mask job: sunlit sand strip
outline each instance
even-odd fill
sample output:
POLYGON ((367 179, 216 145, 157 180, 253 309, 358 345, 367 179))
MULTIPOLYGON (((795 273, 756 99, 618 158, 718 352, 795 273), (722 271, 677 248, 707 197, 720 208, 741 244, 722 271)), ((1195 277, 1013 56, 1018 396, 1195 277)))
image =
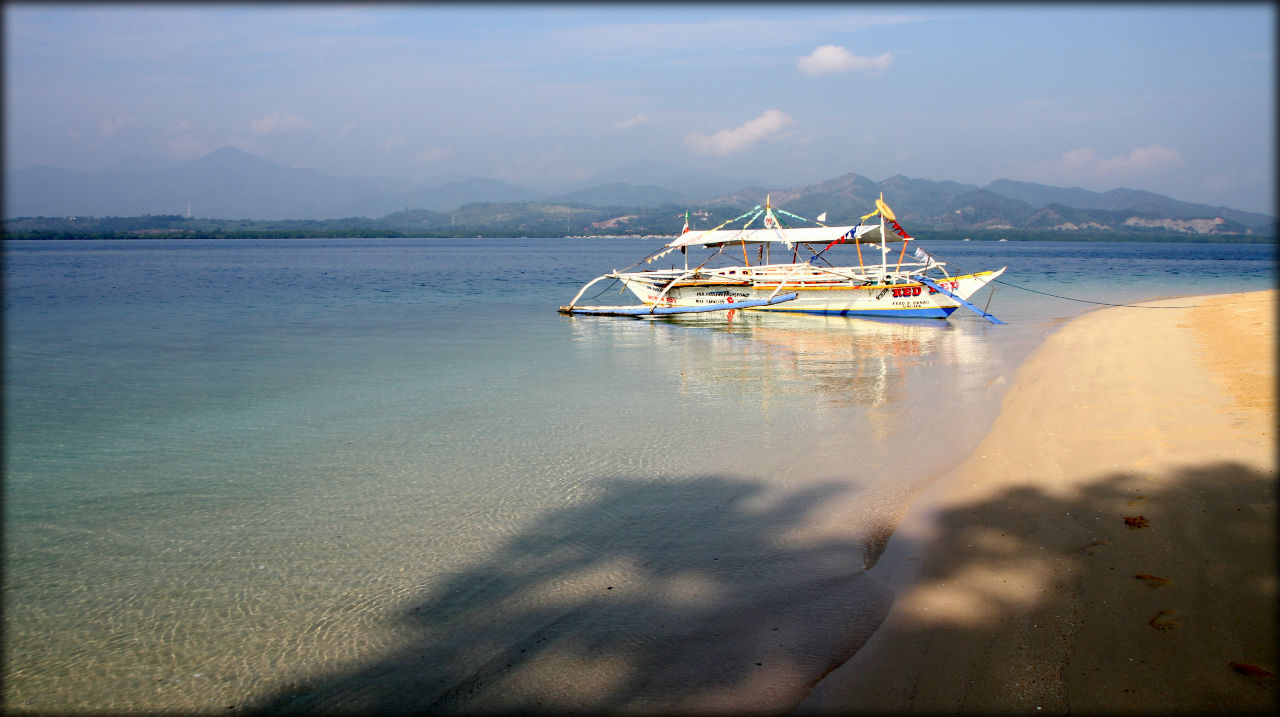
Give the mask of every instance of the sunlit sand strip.
POLYGON ((1268 711, 1276 706, 1276 557, 1275 336, 1277 291, 1151 302, 1148 306, 1197 308, 1113 308, 1086 315, 1061 329, 1021 368, 990 433, 964 464, 935 484, 907 514, 877 570, 899 595, 887 620, 854 657, 822 681, 797 712, 910 712, 1022 710, 1041 713, 1188 710, 1268 711))

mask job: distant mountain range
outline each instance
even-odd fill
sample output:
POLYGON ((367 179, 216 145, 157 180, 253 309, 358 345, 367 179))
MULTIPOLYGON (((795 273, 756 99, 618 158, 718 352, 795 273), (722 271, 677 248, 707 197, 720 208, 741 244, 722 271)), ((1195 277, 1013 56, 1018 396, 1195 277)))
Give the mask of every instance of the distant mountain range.
POLYGON ((894 176, 878 182, 853 173, 803 187, 763 188, 758 180, 743 182, 648 162, 635 164, 548 192, 519 187, 498 180, 472 179, 436 185, 391 178, 344 179, 313 170, 285 167, 228 146, 194 161, 169 165, 138 161, 91 173, 40 166, 8 173, 5 179, 4 217, 132 216, 185 214, 212 219, 282 220, 324 220, 351 217, 381 218, 394 223, 410 215, 434 225, 457 225, 459 213, 484 226, 487 212, 508 218, 523 211, 531 217, 572 214, 575 207, 598 228, 673 233, 678 226, 640 226, 639 216, 669 219, 671 211, 653 213, 655 207, 688 208, 762 203, 766 193, 792 213, 811 217, 825 211, 837 222, 852 222, 870 209, 881 192, 904 224, 938 229, 1155 230, 1196 234, 1275 234, 1276 218, 1259 213, 1185 202, 1141 190, 1117 189, 1103 193, 1000 179, 984 186, 894 176))
MULTIPOLYGON (((1185 202, 1141 190, 1117 189, 1102 193, 1076 188, 1064 188, 1000 179, 982 187, 954 182, 914 179, 898 175, 877 182, 852 173, 816 184, 773 191, 774 200, 807 217, 823 211, 854 220, 874 206, 875 199, 882 193, 901 221, 936 229, 1025 229, 1070 231, 1139 230, 1153 229, 1198 234, 1275 234, 1276 219, 1265 214, 1185 202)), ((763 195, 763 190, 752 188, 733 197, 743 203, 763 195)))

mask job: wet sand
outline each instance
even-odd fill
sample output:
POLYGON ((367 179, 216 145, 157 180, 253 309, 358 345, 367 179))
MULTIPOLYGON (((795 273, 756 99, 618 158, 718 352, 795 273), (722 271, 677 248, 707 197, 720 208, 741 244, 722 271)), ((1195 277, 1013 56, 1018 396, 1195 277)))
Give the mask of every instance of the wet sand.
POLYGON ((1156 301, 1147 306, 1196 308, 1111 308, 1087 314, 1059 330, 1021 367, 990 432, 966 462, 934 483, 908 511, 879 563, 868 573, 893 588, 897 597, 884 623, 852 658, 821 681, 796 713, 976 712, 1021 711, 1035 714, 1192 711, 1269 712, 1276 706, 1277 640, 1275 333, 1277 291, 1156 301))

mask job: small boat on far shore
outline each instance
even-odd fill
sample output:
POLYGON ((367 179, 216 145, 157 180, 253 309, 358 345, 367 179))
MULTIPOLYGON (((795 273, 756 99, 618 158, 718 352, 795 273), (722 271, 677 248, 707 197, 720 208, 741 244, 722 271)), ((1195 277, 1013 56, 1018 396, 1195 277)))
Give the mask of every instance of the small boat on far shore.
POLYGON ((857 225, 826 226, 824 213, 814 222, 772 206, 771 199, 709 231, 689 230, 687 212, 684 232, 661 249, 625 270, 606 273, 587 283, 560 313, 649 317, 686 313, 744 309, 748 311, 901 318, 946 318, 962 306, 997 324, 1003 322, 967 300, 999 277, 1007 267, 956 276, 947 271, 947 264, 915 245, 909 253, 907 243, 915 240, 901 227, 881 196, 874 211, 862 217, 857 225), (577 303, 591 286, 608 278, 618 281, 643 303, 632 306, 584 306, 577 303), (677 250, 685 257, 685 268, 632 271, 642 263, 651 263, 677 250), (827 257, 829 249, 850 245, 856 250, 857 264, 834 265, 827 257), (712 253, 697 266, 689 267, 688 253, 698 248, 712 253), (786 225, 777 215, 818 225, 810 228, 786 225), (789 261, 773 262, 771 254, 779 249, 789 261), (740 229, 723 229, 726 225, 745 220, 740 229), (893 253, 888 245, 901 243, 901 249, 893 253), (757 264, 750 263, 751 253, 757 254, 757 264), (868 247, 871 257, 863 257, 863 247, 868 247), (865 223, 878 215, 879 223, 865 223), (811 256, 800 259, 802 249, 811 256), (741 262, 734 258, 741 248, 741 262))

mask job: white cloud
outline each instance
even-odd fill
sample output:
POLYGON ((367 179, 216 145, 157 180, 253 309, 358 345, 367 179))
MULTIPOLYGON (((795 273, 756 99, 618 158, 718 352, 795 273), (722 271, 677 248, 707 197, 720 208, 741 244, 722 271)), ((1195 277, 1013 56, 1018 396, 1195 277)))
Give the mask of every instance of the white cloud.
POLYGON ((797 65, 798 69, 805 74, 816 75, 842 73, 856 71, 873 71, 886 69, 892 62, 891 53, 885 53, 875 57, 860 57, 849 52, 844 46, 824 45, 817 48, 809 55, 798 60, 797 65))
POLYGON ((275 133, 283 133, 296 132, 308 129, 311 125, 308 121, 295 115, 283 115, 279 113, 274 113, 263 117, 255 119, 250 123, 250 128, 253 133, 260 135, 275 133))
POLYGON ((1043 180, 1078 182, 1116 182, 1137 178, 1150 177, 1174 168, 1185 166, 1185 161, 1177 150, 1163 145, 1151 145, 1136 148, 1127 154, 1101 158, 1093 148, 1077 148, 1067 151, 1059 158, 1039 161, 1033 168, 1035 175, 1043 180))
POLYGON ((742 151, 769 137, 776 135, 795 122, 793 118, 780 110, 770 109, 757 118, 750 120, 737 128, 721 130, 710 136, 699 133, 690 134, 685 140, 691 148, 698 153, 724 156, 742 151))
POLYGON ((613 129, 619 131, 628 129, 649 122, 649 116, 641 114, 618 122, 613 125, 613 129))
MULTIPOLYGON (((695 57, 748 58, 742 38, 751 38, 750 49, 755 52, 770 51, 784 52, 798 42, 807 42, 814 32, 815 22, 812 15, 798 14, 792 18, 772 17, 727 17, 722 12, 714 19, 704 20, 680 17, 678 13, 666 13, 660 21, 587 22, 581 25, 559 27, 537 51, 543 53, 565 51, 588 57, 623 55, 632 63, 668 60, 675 50, 695 57)), ((859 13, 834 13, 821 19, 821 31, 830 35, 847 35, 872 28, 930 21, 929 15, 870 15, 859 13)))
POLYGON ((1184 160, 1176 150, 1162 145, 1151 145, 1133 149, 1129 155, 1099 160, 1099 166, 1102 171, 1109 173, 1118 171, 1123 172, 1141 172, 1161 170, 1171 167, 1184 166, 1184 160))
POLYGON ((1066 151, 1061 158, 1056 160, 1045 160, 1040 163, 1045 169, 1055 169, 1072 173, 1081 171, 1097 161, 1097 153, 1091 148, 1078 148, 1066 151))
POLYGON ((109 137, 116 133, 119 129, 133 122, 134 118, 127 115, 118 115, 118 116, 104 120, 99 123, 99 127, 102 137, 109 137))

